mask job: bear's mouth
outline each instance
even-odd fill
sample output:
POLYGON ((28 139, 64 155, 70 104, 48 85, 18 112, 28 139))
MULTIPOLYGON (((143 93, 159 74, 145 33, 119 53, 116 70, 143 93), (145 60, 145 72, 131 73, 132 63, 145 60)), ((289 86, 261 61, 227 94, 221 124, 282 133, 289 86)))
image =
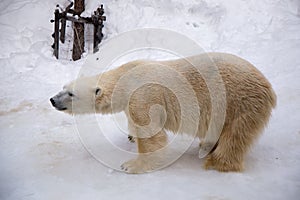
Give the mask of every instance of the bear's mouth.
POLYGON ((66 107, 60 108, 58 108, 56 107, 57 110, 62 111, 67 110, 67 108, 66 107))

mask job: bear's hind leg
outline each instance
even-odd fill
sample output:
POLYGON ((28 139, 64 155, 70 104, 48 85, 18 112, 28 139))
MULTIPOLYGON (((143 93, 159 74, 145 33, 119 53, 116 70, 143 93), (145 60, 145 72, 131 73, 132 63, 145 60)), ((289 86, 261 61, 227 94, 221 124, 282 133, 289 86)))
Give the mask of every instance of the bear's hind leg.
POLYGON ((244 157, 250 147, 261 131, 264 126, 263 119, 262 121, 258 120, 253 120, 253 118, 247 117, 244 115, 240 117, 233 120, 230 126, 224 127, 219 140, 218 144, 216 148, 212 153, 207 156, 204 166, 207 169, 215 169, 219 171, 225 172, 234 171, 243 171, 243 165, 244 157))
MULTIPOLYGON (((205 161, 204 166, 205 169, 214 169, 222 172, 237 171, 242 171, 243 169, 243 159, 245 152, 243 149, 241 149, 239 144, 240 140, 239 138, 230 138, 234 141, 229 142, 223 141, 219 141, 218 145, 214 151, 208 155, 205 161)), ((222 138, 219 139, 222 140, 222 138)))

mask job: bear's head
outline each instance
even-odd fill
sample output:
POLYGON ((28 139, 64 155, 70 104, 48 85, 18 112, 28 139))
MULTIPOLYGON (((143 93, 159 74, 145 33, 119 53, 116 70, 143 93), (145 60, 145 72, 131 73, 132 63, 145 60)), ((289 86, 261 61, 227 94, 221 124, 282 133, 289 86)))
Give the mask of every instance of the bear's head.
POLYGON ((110 100, 104 92, 105 91, 104 86, 100 86, 99 76, 95 76, 93 77, 85 77, 75 80, 68 84, 64 86, 62 91, 50 99, 51 105, 57 109, 57 110, 62 111, 69 114, 77 114, 100 113, 109 113, 110 111, 111 104, 110 100))

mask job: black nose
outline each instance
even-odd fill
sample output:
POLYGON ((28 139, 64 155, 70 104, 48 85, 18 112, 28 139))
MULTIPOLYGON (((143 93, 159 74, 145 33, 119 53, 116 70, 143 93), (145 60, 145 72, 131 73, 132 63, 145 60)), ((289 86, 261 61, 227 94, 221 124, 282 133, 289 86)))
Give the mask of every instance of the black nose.
POLYGON ((50 97, 50 101, 51 103, 55 108, 55 102, 52 97, 51 99, 50 97))

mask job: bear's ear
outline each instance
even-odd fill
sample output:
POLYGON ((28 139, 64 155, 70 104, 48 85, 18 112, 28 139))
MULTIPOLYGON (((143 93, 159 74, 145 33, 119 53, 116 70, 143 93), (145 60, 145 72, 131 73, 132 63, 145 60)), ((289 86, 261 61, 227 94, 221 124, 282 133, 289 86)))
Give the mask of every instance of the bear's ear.
POLYGON ((96 96, 100 96, 102 92, 101 89, 102 88, 97 87, 95 90, 95 94, 96 96))

